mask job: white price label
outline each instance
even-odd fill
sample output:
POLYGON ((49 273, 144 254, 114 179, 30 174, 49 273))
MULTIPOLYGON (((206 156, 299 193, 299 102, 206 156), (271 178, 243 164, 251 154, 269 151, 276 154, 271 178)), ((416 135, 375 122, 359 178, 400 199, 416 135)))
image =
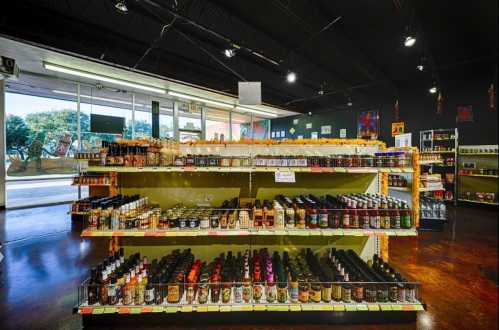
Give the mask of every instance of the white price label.
POLYGON ((275 174, 275 182, 290 183, 294 183, 296 182, 295 177, 295 172, 291 171, 286 171, 282 172, 280 171, 276 171, 275 174))

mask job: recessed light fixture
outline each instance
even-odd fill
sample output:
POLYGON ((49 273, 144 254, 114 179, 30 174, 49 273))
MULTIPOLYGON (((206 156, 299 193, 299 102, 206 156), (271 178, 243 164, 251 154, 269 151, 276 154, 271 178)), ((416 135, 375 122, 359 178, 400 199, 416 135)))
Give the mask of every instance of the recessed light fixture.
POLYGON ((164 94, 167 92, 164 89, 148 86, 128 81, 122 80, 88 72, 78 70, 57 65, 46 63, 42 63, 45 69, 58 72, 76 76, 92 79, 103 82, 105 82, 137 89, 164 94))
POLYGON ((118 2, 117 0, 114 6, 117 11, 124 14, 128 13, 128 8, 125 0, 119 0, 118 2))
POLYGON ((297 77, 296 73, 291 71, 287 73, 286 78, 287 82, 290 83, 294 83, 296 81, 297 77))
POLYGON ((227 58, 231 58, 235 56, 236 54, 236 50, 232 48, 229 48, 224 50, 224 54, 227 58))
POLYGON ((414 46, 414 45, 416 42, 416 38, 414 36, 410 35, 409 35, 405 37, 404 44, 405 47, 410 47, 414 46))
POLYGON ((429 93, 434 94, 436 94, 438 90, 438 88, 434 85, 429 89, 429 93))
POLYGON ((353 102, 350 100, 347 102, 347 106, 351 107, 352 105, 353 107, 353 102))
POLYGON ((417 65, 417 69, 422 72, 423 70, 424 72, 424 66, 421 62, 421 64, 417 65))

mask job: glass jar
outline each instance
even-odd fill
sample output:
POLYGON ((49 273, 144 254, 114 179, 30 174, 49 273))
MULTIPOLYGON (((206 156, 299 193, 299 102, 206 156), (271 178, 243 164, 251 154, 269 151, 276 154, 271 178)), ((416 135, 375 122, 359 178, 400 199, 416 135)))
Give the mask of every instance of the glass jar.
POLYGON ((321 292, 322 301, 327 303, 331 301, 332 297, 332 287, 331 283, 323 283, 322 286, 322 294, 321 292))
POLYGON ((360 303, 361 302, 364 300, 364 288, 362 284, 355 284, 353 287, 352 294, 353 300, 360 303))
POLYGON ((312 283, 310 287, 310 289, 309 298, 311 302, 318 303, 320 302, 322 298, 321 295, 321 291, 322 291, 320 283, 312 283))
POLYGON ((334 282, 332 285, 332 297, 334 301, 341 301, 342 299, 342 290, 341 283, 339 282, 334 282))
POLYGON ((407 284, 406 286, 405 293, 405 298, 407 302, 414 303, 416 300, 416 289, 415 285, 411 284, 407 284))
POLYGON ((237 303, 242 303, 243 301, 243 286, 241 282, 239 282, 235 284, 234 289, 234 302, 237 303))
POLYGON ((397 283, 393 282, 394 283, 390 283, 389 288, 389 301, 392 302, 397 302, 398 298, 398 290, 397 283))
POLYGON ((228 303, 230 302, 231 296, 232 287, 230 282, 226 282, 223 284, 222 291, 222 303, 228 303))
POLYGON ((389 294, 388 291, 388 286, 385 284, 378 284, 377 287, 377 301, 383 303, 388 302, 388 298, 389 294))
POLYGON ((251 301, 252 291, 251 285, 249 281, 245 281, 243 284, 243 289, 242 294, 243 300, 245 303, 249 303, 251 301))
POLYGON ((203 304, 207 303, 208 299, 209 291, 209 286, 207 281, 201 281, 198 292, 198 302, 199 304, 203 304))
POLYGON ((350 303, 352 298, 352 285, 348 284, 344 284, 342 287, 342 298, 343 302, 348 303, 350 303))
POLYGON ((365 298, 368 303, 375 303, 377 300, 377 294, 375 285, 367 285, 365 289, 365 298))
POLYGON ((260 282, 257 282, 253 283, 253 301, 258 303, 261 299, 263 294, 264 289, 263 288, 263 284, 260 282))
POLYGON ((284 282, 279 282, 277 286, 277 301, 280 303, 286 303, 287 301, 287 284, 284 282))
POLYGON ((309 285, 306 281, 299 283, 299 301, 302 303, 308 303, 309 301, 309 285))
POLYGON ((397 287, 398 291, 397 297, 399 302, 405 302, 406 300, 406 293, 404 285, 402 283, 398 283, 397 287))
POLYGON ((275 283, 273 282, 271 282, 266 285, 266 300, 268 303, 272 303, 276 301, 277 295, 277 288, 275 283))

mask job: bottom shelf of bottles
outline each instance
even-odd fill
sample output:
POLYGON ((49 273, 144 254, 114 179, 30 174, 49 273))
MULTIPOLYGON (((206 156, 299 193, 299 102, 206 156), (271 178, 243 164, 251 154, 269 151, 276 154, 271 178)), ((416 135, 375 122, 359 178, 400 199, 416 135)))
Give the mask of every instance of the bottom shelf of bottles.
POLYGON ((147 257, 141 258, 139 252, 124 259, 122 249, 92 270, 91 276, 78 287, 78 312, 83 315, 106 314, 130 314, 196 312, 323 311, 343 312, 368 311, 402 311, 413 312, 423 310, 420 284, 408 281, 376 255, 366 263, 352 250, 331 250, 321 256, 306 248, 292 256, 287 252, 270 254, 266 248, 259 250, 247 251, 242 254, 222 253, 208 263, 197 260, 189 249, 183 251, 175 250, 158 260, 148 261, 147 257))

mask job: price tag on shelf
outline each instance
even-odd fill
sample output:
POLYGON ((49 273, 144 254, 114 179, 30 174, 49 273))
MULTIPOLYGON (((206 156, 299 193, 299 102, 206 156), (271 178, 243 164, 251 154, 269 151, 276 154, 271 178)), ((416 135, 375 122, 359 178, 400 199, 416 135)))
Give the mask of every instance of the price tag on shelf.
POLYGON ((219 311, 222 312, 230 312, 232 311, 231 306, 227 305, 222 305, 221 307, 220 305, 219 311))
POLYGON ((153 311, 153 307, 151 306, 145 306, 147 307, 142 307, 141 309, 141 313, 151 313, 153 311))
POLYGON ((92 312, 92 314, 103 314, 104 312, 104 308, 94 308, 92 312))
POLYGON ((289 306, 289 310, 292 311, 298 312, 301 311, 301 306, 297 304, 294 304, 289 306))
POLYGON ((259 305, 254 305, 253 308, 254 311, 266 311, 266 305, 258 304, 259 305))
POLYGON ((141 314, 142 310, 142 308, 140 307, 133 307, 131 308, 130 309, 130 314, 141 314))
POLYGON ((368 304, 367 306, 369 311, 379 311, 380 309, 379 305, 377 304, 368 304))
POLYGON ((121 314, 130 314, 130 308, 128 307, 122 307, 118 309, 118 313, 121 314))
POLYGON ((253 305, 242 305, 241 308, 242 311, 253 311, 253 305))
POLYGON ((381 311, 390 311, 392 310, 391 305, 385 304, 380 304, 381 311))
POLYGON ((319 230, 313 229, 315 230, 311 230, 309 233, 310 236, 321 236, 321 231, 319 230))
POLYGON ((165 308, 165 312, 168 313, 176 313, 178 311, 178 307, 175 307, 169 306, 165 308))
POLYGON ((346 311, 357 311, 356 305, 346 305, 345 307, 346 311))
POLYGON ((187 312, 191 312, 193 311, 193 307, 191 306, 182 306, 180 310, 180 311, 184 313, 187 312))
POLYGON ((197 312, 208 312, 208 307, 206 306, 197 306, 196 309, 197 312))
POLYGON ((210 305, 209 307, 208 305, 208 312, 218 312, 219 310, 219 306, 214 305, 210 305))
POLYGON ((392 304, 391 307, 392 310, 395 311, 402 311, 402 305, 396 304, 392 304))
POLYGON ((153 307, 152 308, 152 313, 159 313, 164 311, 164 307, 160 306, 155 306, 153 307))
POLYGON ((81 307, 80 310, 80 314, 92 314, 93 308, 91 307, 81 307))
POLYGON ((368 309, 367 305, 363 304, 357 304, 356 307, 358 311, 367 311, 368 309))
POLYGON ((310 304, 303 304, 302 307, 302 311, 313 311, 315 310, 315 306, 314 306, 310 304))
POLYGON ((117 308, 113 307, 105 307, 103 313, 106 314, 113 314, 117 312, 117 308))
POLYGON ((295 173, 294 171, 276 171, 275 174, 275 182, 278 183, 294 183, 296 182, 295 173))
POLYGON ((345 311, 345 306, 343 305, 333 305, 334 312, 335 311, 345 311))

